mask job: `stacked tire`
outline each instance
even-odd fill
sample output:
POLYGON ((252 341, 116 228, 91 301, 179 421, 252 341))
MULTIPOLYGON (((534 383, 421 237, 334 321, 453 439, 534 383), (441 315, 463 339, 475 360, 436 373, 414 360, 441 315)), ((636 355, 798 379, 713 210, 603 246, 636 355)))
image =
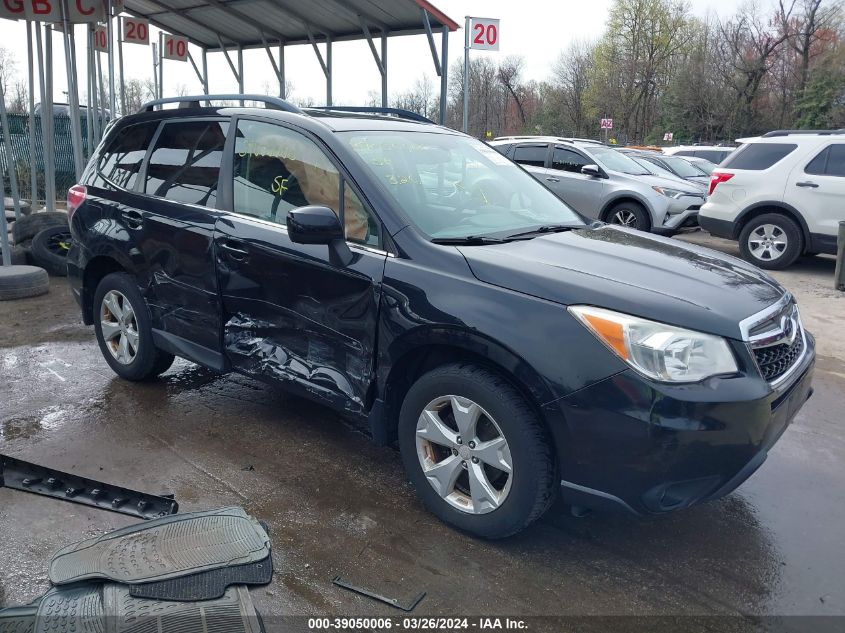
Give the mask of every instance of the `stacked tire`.
POLYGON ((22 251, 26 263, 42 267, 51 275, 60 276, 66 276, 66 258, 71 242, 71 237, 66 212, 41 212, 23 216, 12 224, 12 239, 20 259, 22 251))

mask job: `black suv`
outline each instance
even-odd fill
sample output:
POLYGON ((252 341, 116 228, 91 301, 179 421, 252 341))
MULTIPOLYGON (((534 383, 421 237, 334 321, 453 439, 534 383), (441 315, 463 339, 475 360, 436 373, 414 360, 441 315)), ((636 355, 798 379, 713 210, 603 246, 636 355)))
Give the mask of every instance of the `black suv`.
POLYGON ((810 394, 815 341, 803 328, 793 298, 763 272, 741 261, 668 239, 584 219, 521 168, 484 143, 454 131, 406 116, 298 109, 280 100, 263 97, 269 107, 211 107, 203 96, 156 102, 114 123, 68 198, 74 242, 68 265, 73 291, 110 367, 123 378, 142 381, 166 371, 176 355, 217 370, 240 372, 313 398, 367 425, 378 442, 398 442, 407 473, 423 502, 444 521, 482 536, 500 537, 517 532, 542 515, 560 491, 573 507, 619 507, 639 513, 661 513, 728 494, 754 471, 810 394), (165 101, 182 101, 180 108, 164 109, 165 101))

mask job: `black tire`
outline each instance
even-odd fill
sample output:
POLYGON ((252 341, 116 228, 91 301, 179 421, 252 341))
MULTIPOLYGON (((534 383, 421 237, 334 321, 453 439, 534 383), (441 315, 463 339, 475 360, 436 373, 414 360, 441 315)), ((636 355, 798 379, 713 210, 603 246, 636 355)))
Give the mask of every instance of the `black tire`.
POLYGON ((153 378, 167 370, 173 362, 174 356, 155 347, 153 341, 149 309, 134 279, 126 273, 112 273, 103 278, 97 287, 94 297, 94 323, 96 335, 103 356, 114 372, 122 378, 134 381, 141 381, 153 378), (104 337, 102 320, 104 311, 103 302, 105 296, 112 291, 120 293, 130 304, 134 313, 138 344, 134 357, 130 362, 123 363, 118 361, 112 353, 110 345, 104 337))
POLYGON ((801 228, 790 218, 780 213, 769 213, 752 218, 742 229, 739 236, 739 248, 743 258, 761 268, 772 270, 783 269, 793 264, 802 254, 804 247, 804 240, 801 228), (750 243, 753 238, 758 245, 765 237, 766 232, 771 233, 776 241, 786 242, 784 249, 778 249, 776 245, 772 245, 767 252, 764 248, 755 252, 751 247, 750 243), (771 258, 771 253, 779 253, 775 257, 771 258), (768 251, 769 257, 765 257, 768 251))
POLYGON ((67 276, 67 256, 72 240, 70 229, 66 226, 52 226, 41 231, 33 238, 31 246, 31 256, 36 264, 44 268, 50 275, 67 276))
MULTIPOLYGON (((30 264, 27 250, 19 246, 10 246, 10 265, 15 266, 21 266, 30 264)), ((2 265, 2 258, 0 258, 0 265, 2 265)))
POLYGON ((45 270, 37 267, 22 265, 14 265, 12 266, 0 266, 0 300, 10 300, 36 296, 49 292, 49 278, 45 270))
POLYGON ((68 227, 68 217, 66 212, 43 212, 41 213, 35 213, 21 218, 12 224, 12 230, 13 240, 17 244, 33 238, 41 231, 52 226, 59 226, 68 227))
POLYGON ((546 511, 554 499, 556 473, 550 440, 538 416, 518 391, 507 381, 495 372, 472 364, 461 363, 443 366, 426 373, 413 384, 406 396, 401 409, 398 429, 400 449, 406 472, 418 495, 428 509, 446 523, 484 538, 504 538, 523 530, 546 511), (417 423, 426 406, 437 398, 450 395, 466 398, 480 405, 496 423, 510 450, 512 469, 509 493, 498 507, 483 514, 474 514, 460 510, 448 503, 427 480, 417 453, 417 423))
POLYGON ((624 201, 615 205, 605 214, 605 218, 608 223, 625 226, 643 231, 650 231, 651 227, 651 223, 648 211, 641 204, 631 201, 624 201), (631 217, 633 223, 627 224, 621 220, 626 217, 631 217))

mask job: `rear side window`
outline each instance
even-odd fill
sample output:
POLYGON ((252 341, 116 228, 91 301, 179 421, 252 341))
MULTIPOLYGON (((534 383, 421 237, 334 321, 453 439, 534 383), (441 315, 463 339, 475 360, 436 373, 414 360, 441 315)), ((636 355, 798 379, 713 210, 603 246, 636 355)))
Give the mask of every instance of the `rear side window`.
POLYGON ((144 190, 148 194, 176 201, 212 207, 216 205, 220 167, 228 124, 220 121, 178 121, 165 124, 156 142, 148 163, 144 190))
POLYGON ((748 143, 726 159, 722 166, 726 168, 749 170, 764 170, 770 168, 797 148, 797 144, 781 143, 748 143))
POLYGON ((520 164, 544 168, 548 145, 537 146, 539 145, 522 145, 515 148, 513 160, 520 164))
POLYGON ((571 150, 557 147, 555 147, 553 152, 552 165, 553 169, 576 173, 581 173, 582 167, 588 164, 587 160, 580 154, 571 150))
POLYGON ((812 160, 805 169, 805 173, 817 175, 825 175, 841 177, 845 177, 845 144, 835 144, 827 147, 812 160))
POLYGON ((98 159, 96 172, 93 176, 91 184, 100 187, 115 186, 127 189, 133 189, 151 140, 158 126, 159 121, 151 122, 128 126, 118 132, 114 138, 98 159))
POLYGON ((508 154, 510 150, 513 146, 512 142, 508 144, 503 144, 491 145, 495 150, 504 155, 508 154))

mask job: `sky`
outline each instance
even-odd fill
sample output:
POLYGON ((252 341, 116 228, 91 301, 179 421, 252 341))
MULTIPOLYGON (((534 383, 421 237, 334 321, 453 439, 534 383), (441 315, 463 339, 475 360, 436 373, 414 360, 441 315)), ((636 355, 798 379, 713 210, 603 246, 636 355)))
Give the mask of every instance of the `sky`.
MULTIPOLYGON (((500 48, 499 52, 471 51, 472 56, 490 55, 501 58, 514 53, 525 57, 524 79, 545 80, 558 54, 576 39, 596 40, 603 32, 611 0, 523 0, 519 2, 500 0, 433 0, 433 4, 462 26, 467 15, 500 19, 500 48)), ((380 77, 366 41, 333 43, 333 104, 360 105, 366 102, 369 91, 380 92, 380 77)), ((410 89, 421 76, 426 75, 439 87, 426 36, 389 37, 388 46, 388 92, 393 95, 410 89)), ((308 44, 286 47, 286 76, 292 87, 291 97, 299 99, 311 98, 315 104, 325 103, 325 79, 313 50, 308 44)), ((244 51, 245 91, 263 93, 269 83, 271 94, 277 94, 278 82, 264 50, 244 51)), ((24 23, 0 19, 0 45, 10 51, 16 60, 19 75, 26 80, 26 33, 24 23)), ((201 94, 201 85, 189 62, 167 61, 164 65, 165 96, 172 96, 182 86, 191 94, 201 94)), ((146 79, 152 77, 152 47, 135 44, 124 44, 125 78, 146 79)), ((211 53, 209 58, 210 92, 215 93, 237 92, 237 83, 221 53, 211 53)), ((54 34, 54 98, 58 103, 68 100, 62 93, 67 87, 60 33, 54 34)), ((735 11, 736 3, 731 0, 690 0, 692 12, 702 17, 709 12, 723 13, 735 11)), ((450 34, 449 45, 450 63, 462 58, 464 32, 462 28, 450 34)), ((80 74, 80 86, 85 87, 84 48, 78 45, 84 41, 84 27, 76 27, 80 74)), ((149 41, 158 41, 158 31, 152 26, 149 41)), ((195 58, 199 64, 199 49, 191 46, 195 58)), ((439 51, 440 35, 435 40, 439 51)))

